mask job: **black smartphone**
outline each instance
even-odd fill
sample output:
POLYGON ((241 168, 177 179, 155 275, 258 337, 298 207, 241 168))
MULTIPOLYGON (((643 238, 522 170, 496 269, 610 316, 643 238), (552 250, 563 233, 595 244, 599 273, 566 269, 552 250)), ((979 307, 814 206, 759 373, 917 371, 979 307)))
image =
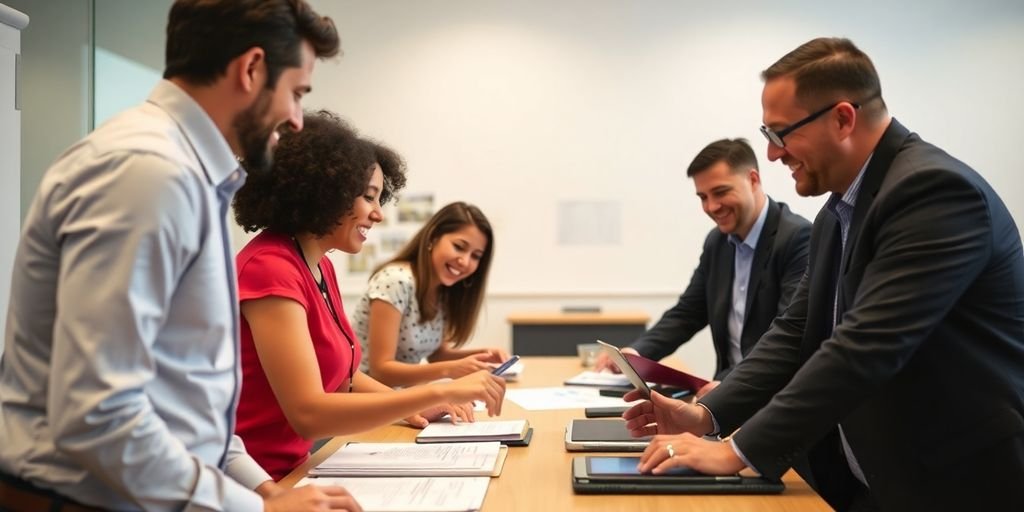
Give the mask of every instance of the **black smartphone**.
POLYGON ((626 388, 600 388, 599 391, 600 396, 615 397, 623 397, 627 393, 633 389, 626 388))
POLYGON ((621 417, 624 412, 629 409, 629 406, 618 406, 614 407, 591 407, 585 408, 585 416, 588 418, 600 418, 621 417))

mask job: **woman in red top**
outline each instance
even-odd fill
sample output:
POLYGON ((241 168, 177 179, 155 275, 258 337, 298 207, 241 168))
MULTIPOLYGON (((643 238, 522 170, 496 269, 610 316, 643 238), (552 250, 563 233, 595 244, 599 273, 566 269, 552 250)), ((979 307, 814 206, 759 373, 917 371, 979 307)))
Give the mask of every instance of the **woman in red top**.
POLYGON ((402 419, 419 428, 447 412, 454 418, 472 420, 471 401, 483 400, 491 414, 500 413, 505 381, 483 370, 454 381, 394 391, 359 371, 360 346, 346 318, 334 270, 325 252, 335 249, 354 254, 362 248, 368 230, 383 219, 380 206, 405 184, 404 164, 392 150, 360 138, 336 116, 325 111, 305 115, 303 131, 282 135, 269 173, 251 174, 233 201, 237 221, 247 231, 263 230, 236 256, 241 307, 241 353, 243 382, 235 429, 251 454, 277 481, 306 460, 314 439, 359 432, 402 419))

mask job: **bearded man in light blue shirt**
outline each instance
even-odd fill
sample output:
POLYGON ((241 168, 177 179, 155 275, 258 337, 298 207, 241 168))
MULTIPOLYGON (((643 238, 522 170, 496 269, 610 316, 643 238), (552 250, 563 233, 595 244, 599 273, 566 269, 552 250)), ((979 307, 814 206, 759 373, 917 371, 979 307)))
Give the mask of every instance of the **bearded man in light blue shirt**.
POLYGON ((16 255, 0 382, 0 505, 6 510, 225 510, 359 510, 358 504, 341 488, 282 491, 248 455, 233 433, 239 386, 237 292, 226 215, 230 200, 249 172, 268 172, 271 149, 281 129, 302 130, 301 96, 309 92, 314 60, 337 55, 340 43, 333 22, 315 13, 303 0, 178 0, 171 9, 168 23, 165 74, 145 103, 110 120, 63 154, 46 173, 27 215, 16 255))

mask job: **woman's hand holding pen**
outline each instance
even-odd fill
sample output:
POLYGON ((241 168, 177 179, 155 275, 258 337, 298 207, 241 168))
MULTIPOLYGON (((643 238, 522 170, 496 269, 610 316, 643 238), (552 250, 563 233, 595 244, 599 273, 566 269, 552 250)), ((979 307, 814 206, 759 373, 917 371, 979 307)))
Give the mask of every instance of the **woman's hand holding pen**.
MULTIPOLYGON (((702 406, 689 404, 683 401, 669 398, 652 391, 650 400, 646 400, 626 410, 622 417, 627 421, 626 426, 632 436, 637 437, 660 434, 676 434, 687 432, 697 435, 704 435, 710 433, 714 428, 710 413, 702 406)), ((644 398, 639 390, 632 390, 623 397, 626 403, 644 398)))
POLYGON ((454 380, 436 384, 442 389, 446 399, 450 402, 459 403, 466 403, 479 400, 485 403, 489 416, 500 415, 503 400, 505 392, 505 380, 491 373, 488 366, 484 369, 454 380))

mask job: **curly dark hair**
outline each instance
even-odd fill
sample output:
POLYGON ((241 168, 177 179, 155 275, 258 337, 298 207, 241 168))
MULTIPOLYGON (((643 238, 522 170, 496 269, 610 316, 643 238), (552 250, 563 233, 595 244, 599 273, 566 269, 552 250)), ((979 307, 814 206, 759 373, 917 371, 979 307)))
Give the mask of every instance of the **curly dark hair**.
POLYGON ((284 132, 275 150, 272 169, 264 173, 251 173, 233 200, 236 221, 247 233, 264 229, 291 235, 307 232, 319 237, 329 234, 352 208, 356 198, 365 193, 374 163, 380 164, 384 177, 384 189, 380 195, 382 204, 405 185, 405 164, 399 155, 382 144, 359 138, 357 132, 333 112, 323 110, 304 113, 304 127, 300 132, 284 132))

